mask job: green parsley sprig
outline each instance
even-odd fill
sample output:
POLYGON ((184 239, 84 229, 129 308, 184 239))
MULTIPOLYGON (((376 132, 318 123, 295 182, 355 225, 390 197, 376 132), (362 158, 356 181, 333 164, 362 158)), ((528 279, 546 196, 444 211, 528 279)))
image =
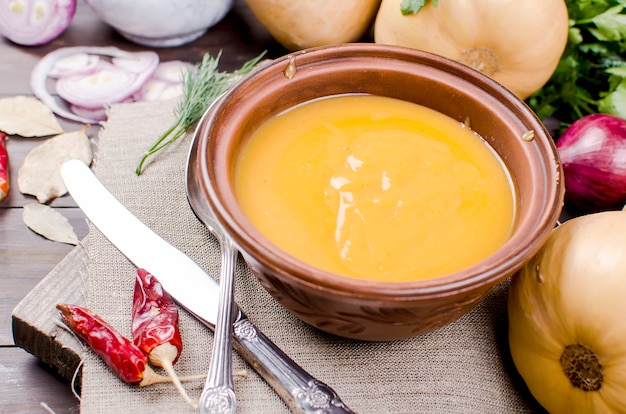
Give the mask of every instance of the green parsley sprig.
POLYGON ((183 97, 176 109, 176 120, 144 153, 135 171, 137 175, 141 175, 145 163, 148 158, 184 135, 195 122, 200 119, 209 106, 223 93, 227 91, 235 82, 253 69, 264 56, 265 52, 243 64, 241 68, 233 72, 223 72, 218 69, 221 52, 213 58, 208 52, 204 55, 202 61, 185 72, 183 79, 183 97))
POLYGON ((576 120, 593 113, 606 113, 626 117, 626 60, 624 56, 626 49, 626 0, 566 0, 570 21, 570 26, 567 46, 554 73, 545 86, 526 100, 529 105, 541 119, 554 117, 561 121, 561 131, 576 120))

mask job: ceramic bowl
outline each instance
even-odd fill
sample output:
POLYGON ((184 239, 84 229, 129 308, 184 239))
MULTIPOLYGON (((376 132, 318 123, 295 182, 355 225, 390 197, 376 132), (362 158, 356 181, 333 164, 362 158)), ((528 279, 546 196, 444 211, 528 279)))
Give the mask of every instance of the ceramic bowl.
POLYGON ((247 263, 262 285, 283 306, 305 322, 327 332, 349 338, 384 341, 416 336, 446 325, 472 309, 496 285, 511 275, 538 251, 555 225, 562 207, 564 192, 561 167, 553 141, 544 126, 527 106, 502 86, 472 69, 447 59, 415 50, 372 44, 345 44, 300 51, 278 59, 254 72, 231 90, 209 110, 197 130, 197 147, 190 168, 196 168, 202 182, 202 190, 220 222, 235 241, 247 263), (470 119, 472 128, 491 144, 509 170, 516 195, 516 220, 511 238, 489 258, 463 271, 429 280, 397 283, 364 281, 329 273, 297 260, 277 248, 253 227, 240 208, 233 193, 231 171, 241 140, 271 116, 306 101, 332 94, 363 93, 381 95, 414 102, 435 109, 461 122, 470 119))
POLYGON ((223 19, 233 6, 233 0, 134 0, 130 1, 110 0, 85 0, 86 4, 92 9, 99 18, 119 32, 124 37, 138 44, 151 47, 175 47, 191 42, 201 36, 211 27, 223 19))

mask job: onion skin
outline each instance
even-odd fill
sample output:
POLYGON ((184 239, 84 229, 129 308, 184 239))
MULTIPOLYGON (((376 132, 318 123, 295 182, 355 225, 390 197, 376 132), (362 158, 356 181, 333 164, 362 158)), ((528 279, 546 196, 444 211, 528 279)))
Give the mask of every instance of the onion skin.
POLYGON ((575 121, 556 142, 557 149, 564 169, 565 195, 566 201, 576 209, 585 212, 593 212, 622 209, 626 203, 626 120, 617 116, 605 114, 592 114, 575 121))

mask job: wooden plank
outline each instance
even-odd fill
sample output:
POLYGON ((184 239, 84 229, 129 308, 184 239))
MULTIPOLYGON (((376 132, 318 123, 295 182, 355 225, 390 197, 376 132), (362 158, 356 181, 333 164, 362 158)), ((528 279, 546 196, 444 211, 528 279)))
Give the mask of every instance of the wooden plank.
POLYGON ((43 364, 35 357, 16 347, 0 347, 0 414, 21 414, 44 413, 43 403, 57 414, 72 414, 79 413, 79 403, 72 393, 68 383, 60 378, 43 364))
POLYGON ((63 325, 56 309, 56 303, 86 304, 87 260, 83 248, 79 246, 75 248, 34 288, 26 296, 14 309, 12 315, 12 328, 15 345, 38 357, 45 364, 53 368, 62 378, 69 380, 73 377, 78 367, 83 350, 82 346, 63 325))
MULTIPOLYGON (((21 220, 22 208, 11 208, 9 209, 0 209, 0 260, 0 292, 2 292, 2 299, 0 303, 0 315, 10 315, 13 309, 40 281, 49 272, 72 250, 73 246, 48 240, 28 229, 21 220)), ((86 236, 88 229, 87 222, 79 208, 64 208, 59 210, 72 224, 80 240, 86 236)), ((13 340, 10 323, 8 318, 0 326, 0 345, 13 345, 13 340)))

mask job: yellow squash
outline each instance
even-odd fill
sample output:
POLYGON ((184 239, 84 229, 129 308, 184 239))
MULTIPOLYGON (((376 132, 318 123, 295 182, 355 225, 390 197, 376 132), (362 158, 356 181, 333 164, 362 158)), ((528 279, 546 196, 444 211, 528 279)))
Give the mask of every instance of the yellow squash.
POLYGON ((376 43, 399 45, 431 52, 467 64, 498 81, 522 99, 541 88, 551 76, 565 48, 568 32, 568 15, 565 0, 440 0, 435 7, 430 0, 418 13, 404 16, 401 12, 401 0, 383 0, 376 18, 374 33, 376 43))
POLYGON ((340 43, 354 42, 360 39, 371 26, 379 6, 381 0, 245 0, 249 7, 257 19, 279 43, 289 50, 293 51, 311 47, 340 43))
POLYGON ((508 305, 510 349, 515 365, 537 401, 551 413, 626 413, 626 211, 613 211, 592 214, 572 219, 557 228, 537 255, 519 272, 512 277, 508 305))

